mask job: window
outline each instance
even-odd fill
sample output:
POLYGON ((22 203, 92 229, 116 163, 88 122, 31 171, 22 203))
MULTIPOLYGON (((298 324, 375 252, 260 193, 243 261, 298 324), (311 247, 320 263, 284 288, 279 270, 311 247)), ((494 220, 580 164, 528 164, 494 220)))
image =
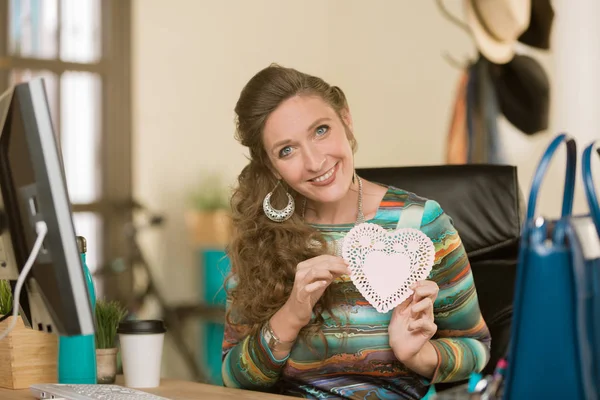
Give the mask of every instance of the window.
MULTIPOLYGON (((48 95, 53 123, 62 152, 68 189, 74 212, 74 223, 77 234, 86 237, 88 244, 88 265, 93 272, 124 253, 122 235, 123 228, 131 219, 131 154, 129 68, 129 33, 131 4, 129 0, 0 0, 0 16, 6 16, 0 27, 0 93, 13 84, 39 77, 44 79, 48 95)), ((107 288, 107 297, 117 297, 116 285, 103 285, 107 288), (114 287, 115 293, 108 293, 114 287)))

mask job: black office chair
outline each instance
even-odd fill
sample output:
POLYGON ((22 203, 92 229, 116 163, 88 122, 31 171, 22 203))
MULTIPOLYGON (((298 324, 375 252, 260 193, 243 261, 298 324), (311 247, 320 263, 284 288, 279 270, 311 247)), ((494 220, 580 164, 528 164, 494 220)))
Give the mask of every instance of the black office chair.
POLYGON ((452 220, 462 240, 469 257, 478 294, 481 312, 492 334, 491 358, 483 373, 492 373, 498 359, 504 356, 508 348, 517 259, 522 218, 522 198, 518 183, 516 168, 511 166, 476 164, 407 167, 365 168, 357 170, 358 175, 372 181, 397 187, 437 201, 452 220))

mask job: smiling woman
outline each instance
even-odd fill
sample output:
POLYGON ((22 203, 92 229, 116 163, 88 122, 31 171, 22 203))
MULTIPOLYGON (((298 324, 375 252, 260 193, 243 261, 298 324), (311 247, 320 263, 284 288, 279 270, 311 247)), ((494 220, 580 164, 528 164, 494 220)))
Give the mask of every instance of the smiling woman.
MULTIPOLYGON (((263 133, 264 148, 269 149, 268 156, 274 174, 278 179, 282 179, 297 193, 305 198, 312 200, 309 204, 336 204, 335 209, 342 211, 347 207, 338 207, 337 204, 348 191, 351 184, 354 169, 352 148, 349 139, 353 137, 351 133, 352 123, 348 109, 341 109, 339 115, 321 97, 309 94, 304 96, 298 95, 283 101, 272 113, 266 122, 263 133)), ((313 216, 316 222, 321 221, 328 213, 324 210, 325 215, 317 215, 316 207, 310 207, 311 213, 308 217, 313 216)), ((352 212, 353 206, 348 211, 352 212)))
POLYGON ((235 109, 237 116, 237 139, 250 150, 250 161, 240 174, 232 199, 233 234, 228 251, 233 271, 226 281, 227 297, 227 319, 223 344, 223 381, 227 386, 283 393, 307 398, 423 398, 432 383, 463 380, 472 372, 482 370, 489 357, 489 332, 480 312, 469 263, 464 248, 451 220, 436 203, 400 189, 363 180, 355 174, 354 157, 356 146, 350 109, 342 90, 316 77, 288 68, 272 65, 256 74, 243 89, 235 109), (410 297, 390 313, 380 313, 361 294, 352 282, 348 265, 339 252, 339 243, 355 225, 366 221, 393 230, 415 210, 421 211, 414 227, 430 238, 435 248, 435 261, 429 277, 412 285, 410 297))

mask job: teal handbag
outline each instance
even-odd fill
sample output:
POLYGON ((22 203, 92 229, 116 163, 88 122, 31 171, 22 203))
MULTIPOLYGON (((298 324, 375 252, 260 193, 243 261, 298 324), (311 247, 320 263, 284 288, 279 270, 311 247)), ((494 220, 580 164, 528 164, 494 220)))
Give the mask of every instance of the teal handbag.
MULTIPOLYGON (((590 281, 589 263, 583 250, 589 235, 585 233, 582 238, 582 227, 591 222, 589 216, 575 218, 572 214, 577 162, 577 147, 573 139, 561 133, 552 141, 543 155, 534 174, 522 233, 515 291, 512 331, 508 357, 508 366, 503 398, 512 400, 529 399, 549 399, 590 400, 598 399, 598 391, 594 368, 593 341, 593 286, 590 281), (535 216, 540 187, 553 156, 564 143, 567 151, 566 172, 561 218, 554 220, 535 216)), ((593 230, 594 240, 598 241, 598 234, 593 230)))
POLYGON ((595 241, 592 241, 592 234, 588 232, 588 238, 592 242, 588 244, 587 258, 588 270, 590 277, 589 282, 591 286, 592 297, 590 308, 590 317, 593 322, 591 328, 591 333, 593 344, 593 360, 594 380, 597 386, 596 390, 600 397, 600 208, 597 197, 592 171, 592 158, 595 154, 600 156, 600 150, 598 150, 595 142, 593 142, 583 151, 582 162, 582 175, 586 197, 590 210, 591 219, 597 235, 595 241))

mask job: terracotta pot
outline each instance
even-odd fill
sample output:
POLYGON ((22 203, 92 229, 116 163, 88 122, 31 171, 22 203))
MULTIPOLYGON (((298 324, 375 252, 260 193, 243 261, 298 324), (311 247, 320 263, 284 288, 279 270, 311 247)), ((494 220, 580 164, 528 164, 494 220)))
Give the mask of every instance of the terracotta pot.
POLYGON ((185 213, 186 224, 190 235, 191 242, 195 245, 202 247, 224 247, 229 241, 231 220, 229 212, 225 210, 221 210, 206 212, 191 210, 185 213))
POLYGON ((109 349, 96 349, 97 375, 97 384, 112 384, 115 382, 117 371, 117 356, 118 348, 113 348, 109 349))

